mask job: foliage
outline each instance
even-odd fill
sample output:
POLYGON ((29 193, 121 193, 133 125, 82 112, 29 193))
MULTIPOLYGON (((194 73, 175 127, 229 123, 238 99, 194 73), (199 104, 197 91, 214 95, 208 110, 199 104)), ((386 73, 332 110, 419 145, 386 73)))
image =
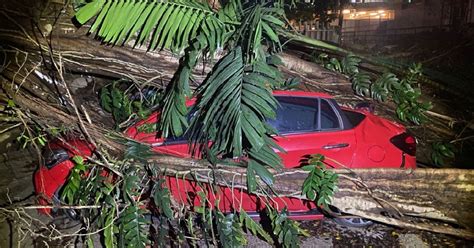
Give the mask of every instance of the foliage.
POLYGON ((309 172, 307 177, 304 182, 302 188, 302 194, 306 196, 310 200, 316 202, 318 206, 322 206, 327 209, 329 203, 331 202, 331 198, 334 194, 337 188, 338 175, 332 171, 326 169, 324 162, 325 156, 318 154, 309 157, 307 161, 308 165, 303 166, 302 169, 309 172))
POLYGON ((354 75, 351 79, 352 84, 352 88, 357 95, 364 96, 366 97, 371 95, 371 88, 372 82, 370 77, 371 76, 366 73, 362 73, 362 72, 354 75))
POLYGON ((314 51, 311 57, 313 62, 323 65, 327 69, 338 72, 343 73, 349 76, 353 76, 359 73, 359 64, 362 60, 354 54, 349 54, 340 61, 334 57, 329 57, 329 55, 325 53, 321 53, 318 55, 314 51))
POLYGON ((122 186, 122 195, 125 205, 125 209, 121 212, 119 220, 119 236, 118 243, 120 247, 127 246, 144 247, 149 243, 147 227, 149 223, 145 218, 145 213, 147 213, 141 194, 143 190, 142 182, 145 178, 140 178, 140 170, 133 165, 126 168, 122 186))
POLYGON ((80 156, 75 156, 71 159, 74 161, 75 165, 71 171, 70 174, 69 178, 66 185, 64 187, 62 191, 61 198, 64 201, 68 204, 74 204, 76 199, 75 196, 76 192, 78 192, 83 174, 86 172, 87 168, 84 163, 84 159, 80 156))
POLYGON ((276 87, 273 89, 280 90, 288 90, 297 89, 301 83, 301 78, 297 77, 292 77, 285 80, 285 82, 281 85, 276 87))
POLYGON ((262 238, 270 244, 274 244, 271 236, 264 230, 262 226, 254 221, 244 210, 240 210, 239 213, 239 219, 240 225, 244 226, 248 232, 249 230, 253 235, 262 237, 262 238))
POLYGON ((167 2, 155 1, 140 1, 136 0, 128 1, 120 0, 116 1, 106 0, 95 0, 82 7, 75 16, 79 23, 84 24, 96 15, 97 17, 88 32, 95 33, 98 37, 102 38, 104 42, 112 44, 125 44, 139 31, 135 44, 142 45, 148 42, 150 50, 168 48, 178 50, 186 47, 188 41, 191 40, 197 36, 198 29, 213 29, 223 24, 214 17, 213 12, 207 4, 196 1, 171 1, 167 2))
POLYGON ((132 164, 124 163, 121 168, 124 173, 123 179, 116 181, 116 176, 112 175, 111 172, 99 166, 90 165, 86 166, 82 157, 75 156, 73 159, 76 164, 69 177, 67 184, 63 188, 61 198, 69 205, 75 204, 84 205, 99 205, 101 209, 92 209, 81 211, 81 217, 91 219, 97 219, 98 228, 103 230, 104 243, 105 247, 128 246, 133 244, 138 247, 144 247, 149 243, 148 234, 148 227, 149 223, 144 216, 150 212, 145 206, 145 200, 141 198, 143 190, 146 186, 148 176, 144 172, 143 168, 139 168, 132 164))
POLYGON ((122 89, 124 84, 122 83, 129 84, 126 82, 120 81, 116 81, 104 87, 100 91, 100 103, 102 108, 106 111, 112 114, 118 129, 121 125, 120 124, 128 120, 135 115, 142 119, 146 118, 151 113, 149 109, 157 104, 161 99, 160 91, 152 87, 148 87, 142 90, 133 90, 133 85, 125 90, 122 89))
POLYGON ((171 208, 171 204, 170 193, 169 189, 168 189, 163 186, 164 182, 164 179, 158 179, 160 180, 155 180, 154 183, 153 189, 151 193, 153 196, 154 203, 157 207, 159 211, 159 213, 169 219, 173 219, 173 211, 171 208))
MULTIPOLYGON (((275 117, 276 101, 270 90, 283 86, 283 78, 277 67, 280 61, 276 54, 282 49, 278 35, 285 27, 282 1, 226 1, 219 10, 212 9, 206 1, 176 0, 172 1, 104 0, 92 0, 80 8, 76 15, 77 21, 82 24, 93 19, 90 31, 107 44, 122 45, 135 37, 135 45, 141 46, 147 44, 149 50, 168 49, 182 55, 178 68, 162 99, 160 121, 157 127, 164 137, 188 135, 194 151, 214 164, 220 159, 239 158, 242 166, 247 166, 247 185, 250 192, 258 191, 259 180, 271 186, 275 178, 266 167, 281 169, 281 159, 274 150, 281 150, 270 136, 277 133, 265 121, 275 117), (194 94, 197 100, 190 121, 187 117, 186 97, 193 96, 190 89, 191 73, 202 56, 213 57, 216 52, 225 49, 225 53, 214 65, 207 77, 194 94)), ((70 189, 76 203, 101 205, 100 209, 91 209, 84 214, 85 218, 95 219, 100 216, 106 247, 135 245, 142 247, 149 244, 148 235, 149 222, 145 216, 151 214, 165 224, 175 220, 179 223, 194 223, 191 219, 171 206, 170 192, 165 185, 162 173, 156 165, 145 166, 149 147, 133 142, 129 142, 124 161, 117 161, 115 169, 124 173, 119 175, 98 166, 91 167, 86 180, 82 177, 78 186, 70 189)), ((210 235, 215 245, 217 236, 223 246, 239 246, 245 244, 244 228, 269 240, 270 236, 244 212, 221 213, 216 201, 214 208, 210 207, 208 194, 216 193, 202 191, 197 193, 202 204, 194 209, 200 216, 204 236, 210 235)), ((121 123, 131 118, 133 114, 143 117, 148 113, 142 111, 155 103, 145 106, 143 99, 137 100, 129 90, 123 90, 117 81, 103 89, 100 96, 103 108, 112 113, 116 122, 121 123)), ((279 242, 286 246, 295 245, 296 236, 304 233, 295 222, 288 220, 286 209, 281 213, 275 212, 271 215, 279 242)), ((293 88, 298 83, 291 81, 285 85, 293 88)), ((141 129, 150 131, 155 126, 145 126, 141 129)), ((186 229, 193 234, 193 226, 186 229)), ((163 234, 164 229, 160 228, 159 235, 163 234)))
MULTIPOLYGON (((259 80, 255 82, 266 84, 256 87, 265 87, 267 84, 272 85, 281 82, 280 78, 275 82, 275 78, 280 76, 277 70, 273 67, 265 65, 266 56, 261 44, 266 43, 271 51, 278 51, 280 46, 279 40, 274 29, 280 28, 285 24, 280 20, 282 12, 268 4, 264 5, 256 2, 250 2, 241 6, 239 1, 231 1, 219 11, 218 16, 229 20, 229 16, 233 17, 232 24, 229 24, 229 30, 234 30, 223 40, 230 45, 222 45, 229 49, 229 54, 221 59, 221 62, 216 64, 206 80, 203 84, 202 89, 197 93, 198 98, 202 98, 204 94, 211 94, 215 93, 215 87, 221 87, 225 86, 230 87, 245 82, 242 77, 248 72, 255 72, 249 78, 254 77, 259 80), (227 71, 222 73, 230 61, 237 62, 240 66, 232 66, 235 71, 227 71), (221 85, 217 84, 219 79, 212 74, 221 73, 220 76, 226 79, 232 79, 221 85), (265 78, 258 77, 261 73, 265 78), (241 24, 235 25, 236 24, 239 19, 241 24)), ((188 83, 190 70, 195 66, 198 53, 202 53, 212 42, 201 37, 197 37, 196 41, 185 56, 183 60, 183 66, 176 72, 174 81, 172 86, 173 90, 168 91, 167 97, 163 109, 163 120, 164 124, 161 129, 165 137, 171 134, 178 137, 184 130, 181 128, 187 126, 187 122, 184 116, 186 112, 184 105, 184 96, 188 93, 184 90, 188 88, 188 83)), ((220 104, 218 101, 207 98, 205 101, 209 109, 213 105, 220 104)), ((229 97, 234 97, 232 102, 238 101, 240 94, 234 94, 229 97)), ((196 118, 200 118, 202 111, 198 111, 196 118)), ((241 150, 237 146, 235 150, 241 150)), ((272 110, 266 108, 267 112, 272 110)))
POLYGON ((456 150, 453 144, 449 143, 441 142, 436 142, 432 144, 432 148, 433 150, 431 156, 432 161, 437 165, 444 165, 445 163, 445 159, 453 159, 455 156, 455 152, 456 150))
POLYGON ((217 210, 217 229, 219 234, 220 244, 224 247, 240 247, 247 244, 247 241, 245 237, 245 234, 238 220, 238 216, 233 213, 225 214, 217 210))
POLYGON ((427 120, 425 114, 423 113, 432 108, 431 102, 424 102, 420 100, 421 95, 421 91, 419 87, 417 87, 417 81, 420 75, 422 74, 421 69, 421 64, 413 64, 409 69, 408 74, 401 80, 399 84, 395 85, 392 97, 397 106, 396 112, 400 120, 404 121, 408 120, 418 125, 427 120))
POLYGON ((280 213, 273 209, 268 209, 269 216, 273 230, 273 234, 275 235, 278 242, 282 247, 299 247, 299 242, 298 235, 310 236, 304 229, 300 228, 298 222, 288 219, 288 212, 285 207, 280 213))
POLYGON ((391 91, 392 93, 399 83, 399 79, 394 74, 390 73, 386 73, 377 78, 376 80, 370 87, 371 97, 376 100, 380 102, 382 102, 386 101, 391 91))
POLYGON ((152 154, 153 156, 153 151, 150 150, 150 146, 136 141, 130 140, 128 140, 125 144, 127 148, 126 148, 124 156, 125 159, 129 159, 142 162, 146 162, 146 158, 147 160, 152 154))
POLYGON ((415 64, 409 67, 408 71, 404 78, 400 79, 394 74, 389 72, 383 74, 374 80, 373 82, 370 75, 359 70, 359 63, 362 61, 356 56, 349 54, 340 61, 335 57, 330 58, 327 54, 322 53, 317 56, 313 52, 312 57, 313 61, 322 65, 326 68, 330 70, 342 73, 350 77, 353 89, 356 94, 361 96, 368 97, 380 102, 384 102, 390 99, 397 105, 396 113, 398 118, 402 121, 409 121, 417 125, 419 125, 427 119, 423 113, 432 108, 431 103, 420 100, 421 96, 421 92, 417 81, 421 73, 421 64, 415 64))

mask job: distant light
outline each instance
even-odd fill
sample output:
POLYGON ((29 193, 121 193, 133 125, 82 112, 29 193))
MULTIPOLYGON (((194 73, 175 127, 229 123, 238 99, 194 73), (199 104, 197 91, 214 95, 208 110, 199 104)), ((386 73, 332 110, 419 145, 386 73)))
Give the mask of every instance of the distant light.
POLYGON ((386 12, 383 10, 378 10, 378 14, 379 12, 380 14, 386 12))
POLYGON ((363 11, 361 12, 356 13, 362 15, 364 15, 368 13, 364 11, 363 11))
POLYGON ((373 12, 368 15, 374 16, 378 14, 374 12, 373 12))
POLYGON ((312 27, 311 30, 315 30, 315 27, 312 27))
POLYGON ((344 14, 349 14, 350 12, 350 10, 349 9, 345 9, 341 12, 344 14))
POLYGON ((384 13, 382 13, 381 16, 383 16, 383 17, 387 15, 384 13))

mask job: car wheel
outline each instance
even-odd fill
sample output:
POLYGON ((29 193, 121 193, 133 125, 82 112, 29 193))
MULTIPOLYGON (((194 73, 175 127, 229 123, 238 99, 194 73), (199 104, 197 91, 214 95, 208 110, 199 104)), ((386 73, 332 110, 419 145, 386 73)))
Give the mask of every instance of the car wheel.
POLYGON ((330 206, 330 213, 329 213, 333 219, 336 223, 344 226, 360 228, 364 228, 370 226, 374 224, 374 222, 370 220, 358 217, 348 217, 350 216, 345 214, 337 208, 333 206, 330 206))
MULTIPOLYGON (((80 215, 77 209, 71 209, 53 208, 53 213, 59 214, 64 214, 70 219, 74 221, 76 221, 80 219, 80 215)), ((62 187, 59 187, 59 188, 55 193, 53 196, 52 200, 54 205, 61 206, 61 204, 59 192, 62 187)))
POLYGON ((370 226, 374 224, 373 221, 362 218, 351 218, 339 217, 335 217, 334 220, 337 223, 341 225, 351 227, 362 228, 370 226))

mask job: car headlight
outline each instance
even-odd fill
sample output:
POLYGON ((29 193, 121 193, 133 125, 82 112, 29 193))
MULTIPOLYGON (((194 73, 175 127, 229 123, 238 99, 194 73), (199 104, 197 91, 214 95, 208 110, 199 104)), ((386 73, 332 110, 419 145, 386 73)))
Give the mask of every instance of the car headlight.
POLYGON ((44 151, 43 156, 45 160, 45 165, 49 170, 58 164, 63 162, 69 159, 69 155, 66 150, 62 149, 58 148, 60 149, 47 149, 44 151))

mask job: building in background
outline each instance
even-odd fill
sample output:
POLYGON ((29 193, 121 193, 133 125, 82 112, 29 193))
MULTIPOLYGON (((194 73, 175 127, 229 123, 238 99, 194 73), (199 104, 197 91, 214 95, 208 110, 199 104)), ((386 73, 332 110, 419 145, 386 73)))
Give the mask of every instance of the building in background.
POLYGON ((402 39, 409 35, 429 32, 450 31, 461 31, 470 24, 474 23, 474 17, 473 12, 474 4, 474 0, 384 0, 351 0, 351 3, 343 11, 344 20, 342 30, 342 36, 341 41, 344 43, 362 41, 384 43, 398 39, 402 39))
POLYGON ((336 20, 328 24, 321 24, 316 20, 303 23, 298 23, 297 29, 311 37, 328 41, 348 45, 354 42, 364 42, 368 43, 375 42, 382 44, 392 42, 398 39, 403 39, 411 35, 430 32, 440 32, 447 31, 462 32, 472 27, 474 23, 474 0, 349 0, 349 3, 344 6, 339 13, 342 18, 342 27, 340 27, 341 22, 336 20))

